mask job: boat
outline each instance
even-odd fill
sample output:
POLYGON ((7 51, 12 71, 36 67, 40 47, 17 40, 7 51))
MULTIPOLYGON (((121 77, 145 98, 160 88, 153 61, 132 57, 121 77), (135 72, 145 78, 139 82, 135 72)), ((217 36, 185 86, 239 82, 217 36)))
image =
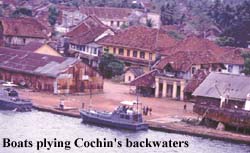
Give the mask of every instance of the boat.
POLYGON ((3 84, 3 88, 0 89, 0 109, 3 110, 10 110, 22 112, 31 111, 32 108, 32 104, 31 100, 25 99, 21 99, 19 96, 18 92, 12 88, 10 88, 16 85, 9 83, 5 83, 7 84, 3 84))
POLYGON ((132 131, 147 130, 148 128, 148 124, 143 121, 143 118, 141 113, 138 108, 140 104, 136 101, 122 101, 120 106, 112 112, 104 112, 96 111, 92 109, 86 110, 82 110, 80 111, 80 115, 82 119, 83 122, 88 123, 96 124, 102 126, 106 126, 121 129, 134 130, 132 131))

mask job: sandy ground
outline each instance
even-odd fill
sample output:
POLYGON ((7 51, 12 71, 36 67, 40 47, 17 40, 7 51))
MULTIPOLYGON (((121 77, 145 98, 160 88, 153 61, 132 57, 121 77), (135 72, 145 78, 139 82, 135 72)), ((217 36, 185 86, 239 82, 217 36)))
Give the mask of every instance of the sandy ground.
MULTIPOLYGON (((176 101, 171 99, 161 98, 143 97, 139 97, 139 101, 142 102, 142 105, 151 107, 153 111, 151 116, 144 117, 148 120, 154 119, 154 120, 158 119, 163 120, 169 120, 169 118, 173 118, 170 120, 178 120, 183 118, 196 117, 196 115, 192 113, 192 109, 193 105, 192 103, 176 101), (187 106, 187 111, 183 111, 183 107, 185 103, 187 106)), ((94 109, 106 111, 112 111, 118 106, 121 101, 126 100, 136 100, 136 95, 129 94, 130 86, 111 82, 111 81, 105 79, 104 88, 104 93, 100 94, 96 94, 92 95, 92 106, 94 109)), ((74 111, 78 111, 82 106, 82 102, 84 103, 84 107, 88 109, 90 102, 90 95, 86 94, 72 95, 65 96, 59 95, 54 95, 49 93, 39 92, 34 92, 27 90, 19 90, 21 97, 32 99, 34 105, 49 107, 58 107, 59 103, 60 103, 60 99, 65 99, 65 107, 74 107, 79 108, 74 111)))

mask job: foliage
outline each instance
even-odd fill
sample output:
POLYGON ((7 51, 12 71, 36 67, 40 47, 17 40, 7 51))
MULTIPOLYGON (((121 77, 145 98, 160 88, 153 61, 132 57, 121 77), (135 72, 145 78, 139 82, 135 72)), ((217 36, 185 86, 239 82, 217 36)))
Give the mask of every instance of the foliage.
POLYGON ((12 17, 16 17, 27 16, 32 16, 32 11, 31 10, 27 8, 21 7, 22 8, 18 8, 12 13, 12 17))
POLYGON ((110 78, 117 75, 121 75, 123 72, 124 68, 124 64, 120 61, 116 59, 115 58, 112 54, 106 53, 101 57, 99 66, 99 70, 104 77, 106 78, 110 78))
POLYGON ((182 40, 184 39, 184 36, 175 31, 168 31, 167 34, 171 37, 175 39, 182 40))
POLYGON ((243 53, 242 56, 244 59, 244 70, 242 72, 246 75, 250 75, 250 53, 249 52, 247 53, 243 53))
POLYGON ((235 39, 233 37, 229 37, 223 36, 221 37, 219 37, 216 41, 217 44, 221 46, 233 46, 234 42, 235 44, 235 39))
POLYGON ((52 7, 49 8, 49 13, 48 20, 51 26, 54 26, 56 24, 57 18, 59 14, 59 11, 56 9, 58 8, 52 7))
POLYGON ((248 43, 249 40, 250 42, 250 36, 249 38, 250 32, 250 0, 247 0, 242 3, 238 4, 234 6, 228 5, 226 5, 218 0, 216 0, 214 4, 213 4, 208 12, 208 15, 223 31, 221 35, 223 37, 227 37, 232 38, 236 41, 234 41, 228 45, 239 47, 247 47, 248 43))
POLYGON ((149 27, 153 27, 153 20, 151 19, 146 19, 146 26, 149 27))

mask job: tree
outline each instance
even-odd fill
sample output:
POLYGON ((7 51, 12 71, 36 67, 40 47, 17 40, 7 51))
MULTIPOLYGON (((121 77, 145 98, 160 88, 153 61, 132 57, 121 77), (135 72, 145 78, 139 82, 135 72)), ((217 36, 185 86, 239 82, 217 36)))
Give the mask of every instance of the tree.
POLYGON ((246 75, 250 75, 250 53, 243 53, 242 56, 244 59, 244 70, 242 72, 246 75))
POLYGON ((21 7, 23 8, 18 8, 12 13, 12 17, 16 17, 27 16, 32 16, 32 11, 30 9, 26 8, 21 7))
POLYGON ((123 73, 124 65, 121 61, 115 59, 115 58, 112 54, 106 53, 101 57, 99 66, 99 70, 104 77, 107 78, 111 78, 112 76, 121 75, 123 73))
POLYGON ((48 20, 51 26, 54 26, 56 24, 57 18, 59 14, 59 11, 56 9, 58 8, 52 7, 49 8, 49 13, 48 20))
POLYGON ((153 27, 153 20, 151 19, 146 19, 146 26, 149 27, 153 27))

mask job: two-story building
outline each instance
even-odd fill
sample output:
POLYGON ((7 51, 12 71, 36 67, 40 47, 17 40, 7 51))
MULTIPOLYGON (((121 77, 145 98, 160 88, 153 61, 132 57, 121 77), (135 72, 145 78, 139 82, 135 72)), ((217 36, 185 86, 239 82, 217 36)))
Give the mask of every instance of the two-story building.
POLYGON ((98 66, 99 58, 101 55, 102 46, 96 43, 99 39, 103 38, 109 35, 113 35, 114 33, 111 28, 105 25, 101 22, 95 17, 93 16, 89 16, 84 20, 77 26, 66 34, 65 36, 70 39, 69 40, 69 53, 72 55, 81 57, 82 59, 91 65, 91 66, 96 67, 98 66))
POLYGON ((160 55, 160 52, 164 49, 173 47, 176 43, 176 39, 175 41, 174 38, 169 37, 166 33, 162 33, 157 29, 149 28, 145 26, 133 26, 126 29, 120 31, 115 35, 106 37, 97 42, 102 45, 103 45, 103 52, 107 52, 114 55, 119 59, 123 61, 124 61, 127 66, 135 65, 136 66, 140 66, 144 67, 145 70, 149 70, 149 69, 155 62, 160 55))
MULTIPOLYGON (((236 67, 243 67, 244 63, 244 59, 241 55, 241 53, 238 49, 234 49, 224 48, 219 46, 213 42, 206 39, 202 39, 194 36, 191 36, 180 42, 174 47, 168 50, 161 52, 166 57, 162 57, 162 59, 153 66, 158 71, 154 72, 152 78, 152 73, 146 74, 142 77, 139 77, 130 83, 133 85, 138 85, 138 87, 142 86, 136 82, 149 82, 141 80, 142 79, 147 80, 149 77, 153 85, 150 85, 150 90, 154 92, 154 97, 161 97, 165 98, 167 97, 175 99, 184 100, 186 96, 185 89, 188 84, 193 82, 192 78, 200 71, 198 70, 203 70, 206 75, 211 72, 221 72, 225 71, 228 73, 236 73, 240 74, 240 71, 232 71, 228 69, 227 65, 232 65, 233 69, 236 67)), ((203 81, 198 81, 198 84, 195 85, 196 87, 203 81)), ((203 80, 206 77, 202 77, 203 80)))
POLYGON ((0 21, 0 40, 2 40, 4 46, 9 47, 18 48, 27 44, 30 42, 35 41, 43 43, 47 40, 51 33, 48 29, 35 19, 34 18, 26 17, 23 17, 19 18, 1 18, 0 21))

